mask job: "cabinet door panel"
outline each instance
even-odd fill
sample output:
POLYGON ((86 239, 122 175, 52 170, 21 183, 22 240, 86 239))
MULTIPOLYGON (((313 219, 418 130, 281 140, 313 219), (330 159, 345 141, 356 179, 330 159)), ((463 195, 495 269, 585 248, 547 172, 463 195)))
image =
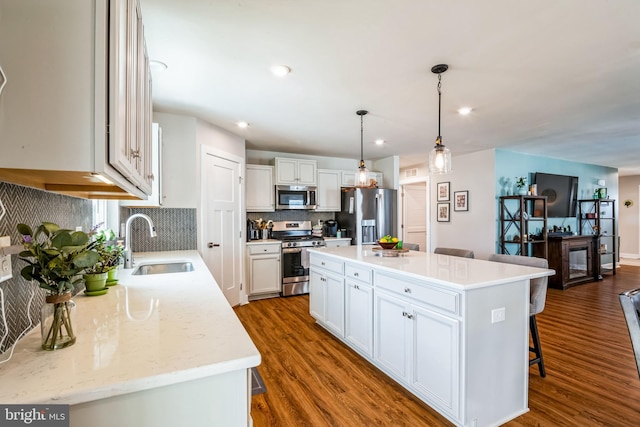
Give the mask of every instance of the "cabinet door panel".
POLYGON ((335 334, 341 337, 344 337, 344 279, 336 276, 326 275, 325 277, 326 291, 325 320, 326 326, 333 330, 335 334))
POLYGON ((300 185, 316 185, 317 180, 316 175, 316 161, 312 161, 298 160, 298 174, 297 178, 300 185))
POLYGON ((292 159, 283 159, 277 158, 276 161, 277 185, 298 185, 297 176, 297 161, 292 159))
POLYGON ((246 191, 246 206, 248 212, 270 212, 274 211, 275 188, 273 184, 273 167, 269 166, 255 165, 246 165, 245 185, 246 191))
POLYGON ((413 307, 413 345, 411 385, 423 396, 441 406, 457 416, 458 411, 459 393, 458 387, 459 379, 459 321, 441 315, 421 308, 413 307))
POLYGON ((324 278, 321 274, 313 270, 310 271, 309 294, 310 315, 320 322, 324 322, 325 318, 325 311, 326 289, 324 278))
POLYGON ((405 314, 409 311, 407 304, 401 300, 377 291, 374 295, 374 350, 375 354, 374 358, 379 365, 394 375, 403 379, 408 379, 408 365, 409 345, 408 336, 410 324, 405 314))
POLYGON ((341 207, 340 178, 340 171, 322 170, 318 170, 317 175, 317 206, 316 211, 340 211, 341 207))
POLYGON ((250 256, 250 295, 279 292, 281 287, 280 266, 280 259, 278 255, 274 256, 250 256))
POLYGON ((373 357, 373 296, 372 287, 347 280, 345 290, 345 339, 369 357, 373 357))

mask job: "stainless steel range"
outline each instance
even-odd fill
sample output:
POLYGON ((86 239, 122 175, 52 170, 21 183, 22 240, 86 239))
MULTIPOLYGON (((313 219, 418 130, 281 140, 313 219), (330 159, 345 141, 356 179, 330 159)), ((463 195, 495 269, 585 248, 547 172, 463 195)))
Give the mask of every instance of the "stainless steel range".
POLYGON ((282 270, 282 283, 281 296, 289 296, 305 294, 309 293, 309 255, 307 251, 308 247, 324 247, 325 243, 323 238, 312 236, 312 226, 310 221, 280 221, 274 222, 271 237, 282 241, 281 272, 282 270))

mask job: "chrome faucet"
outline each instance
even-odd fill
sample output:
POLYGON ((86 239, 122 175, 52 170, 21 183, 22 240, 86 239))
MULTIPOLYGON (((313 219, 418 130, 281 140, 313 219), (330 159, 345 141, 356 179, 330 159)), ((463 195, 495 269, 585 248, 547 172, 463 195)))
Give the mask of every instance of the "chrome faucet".
POLYGON ((144 214, 138 213, 133 215, 132 215, 127 219, 125 227, 125 240, 124 269, 134 268, 134 263, 133 256, 131 248, 131 224, 135 218, 143 218, 148 222, 149 226, 150 236, 155 238, 157 235, 155 227, 150 217, 144 214))

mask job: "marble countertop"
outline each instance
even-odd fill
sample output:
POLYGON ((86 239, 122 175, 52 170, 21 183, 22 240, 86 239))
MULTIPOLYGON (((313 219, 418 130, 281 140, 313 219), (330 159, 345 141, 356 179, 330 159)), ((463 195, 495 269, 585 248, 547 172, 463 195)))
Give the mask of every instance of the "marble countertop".
POLYGON ((421 280, 427 279, 431 282, 455 289, 466 290, 498 285, 518 280, 549 276, 555 274, 554 270, 530 267, 465 258, 423 252, 411 251, 395 257, 381 257, 372 250, 376 245, 356 245, 334 248, 329 247, 317 248, 309 248, 309 251, 372 267, 392 273, 401 274, 421 280))
POLYGON ((192 380, 259 365, 261 361, 260 354, 222 293, 197 251, 134 253, 136 265, 160 261, 192 261, 195 271, 167 274, 132 276, 133 269, 119 270, 119 284, 110 288, 105 296, 89 297, 81 293, 73 297, 77 305, 74 323, 77 339, 76 343, 68 348, 52 351, 43 351, 40 347, 41 335, 39 325, 20 340, 10 361, 0 366, 0 401, 4 404, 47 403, 76 404, 192 380))

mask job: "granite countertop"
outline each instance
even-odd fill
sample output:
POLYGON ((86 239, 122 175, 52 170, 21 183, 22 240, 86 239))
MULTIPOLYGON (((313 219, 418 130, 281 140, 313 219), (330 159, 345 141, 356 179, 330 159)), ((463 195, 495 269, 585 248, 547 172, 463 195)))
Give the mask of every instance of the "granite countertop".
POLYGON ((134 253, 136 265, 158 261, 191 260, 195 271, 180 273, 132 276, 133 269, 119 271, 119 285, 111 287, 105 296, 89 297, 81 293, 73 297, 77 305, 74 324, 78 342, 68 348, 52 351, 40 350, 41 339, 40 328, 36 327, 19 342, 10 361, 0 366, 0 401, 4 404, 47 403, 76 404, 192 380, 256 366, 261 363, 261 356, 201 258, 196 251, 134 253))
POLYGON ((459 290, 466 290, 497 285, 519 280, 548 276, 555 274, 554 270, 529 267, 511 264, 492 262, 484 260, 464 258, 438 254, 410 251, 395 257, 382 257, 373 252, 374 245, 353 245, 355 246, 313 248, 309 248, 309 252, 321 254, 375 268, 379 270, 402 275, 420 280, 427 279, 433 283, 459 290))

